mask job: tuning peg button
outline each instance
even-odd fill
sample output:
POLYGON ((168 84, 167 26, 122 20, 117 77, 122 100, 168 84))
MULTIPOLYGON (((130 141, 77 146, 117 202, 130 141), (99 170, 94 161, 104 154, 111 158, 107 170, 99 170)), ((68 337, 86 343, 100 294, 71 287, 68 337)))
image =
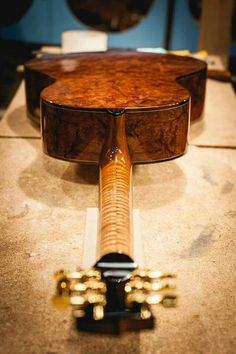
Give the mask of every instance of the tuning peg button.
POLYGON ((141 304, 145 302, 146 298, 146 294, 144 292, 140 291, 132 291, 131 293, 127 294, 126 301, 128 307, 132 306, 135 303, 141 304))
POLYGON ((147 319, 151 317, 151 312, 149 306, 146 304, 142 304, 140 312, 140 315, 142 319, 147 319))
POLYGON ((139 269, 139 268, 134 271, 133 272, 131 276, 131 280, 132 280, 138 277, 144 279, 148 279, 150 280, 168 278, 174 278, 176 274, 158 271, 154 271, 146 269, 139 269))
POLYGON ((67 278, 74 281, 78 281, 82 279, 83 274, 82 271, 73 271, 75 272, 70 272, 66 273, 67 278))
POLYGON ((81 271, 83 277, 90 279, 91 278, 95 278, 96 280, 100 280, 101 278, 101 272, 93 268, 89 269, 88 269, 81 271))
POLYGON ((154 291, 154 292, 166 290, 173 290, 177 287, 176 286, 168 283, 156 282, 152 282, 148 285, 150 285, 150 291, 154 291))
POLYGON ((57 295, 62 296, 70 296, 71 292, 70 285, 71 287, 71 283, 68 279, 64 278, 60 280, 58 280, 57 285, 57 295))
POLYGON ((90 289, 96 291, 100 293, 105 293, 106 291, 106 287, 105 282, 97 280, 98 279, 91 278, 93 279, 90 279, 84 283, 87 289, 90 289))
POLYGON ((143 278, 147 277, 147 270, 143 269, 136 268, 138 269, 134 270, 131 276, 131 279, 135 279, 137 277, 143 278))
POLYGON ((84 305, 86 301, 86 297, 82 295, 81 296, 79 295, 74 295, 70 297, 70 304, 73 306, 84 306, 84 305))
POLYGON ((82 283, 78 282, 71 285, 71 291, 74 292, 84 293, 87 289, 87 288, 86 284, 81 282, 82 283))
POLYGON ((102 305, 94 305, 93 310, 93 319, 97 321, 98 320, 102 320, 104 317, 104 306, 102 305))

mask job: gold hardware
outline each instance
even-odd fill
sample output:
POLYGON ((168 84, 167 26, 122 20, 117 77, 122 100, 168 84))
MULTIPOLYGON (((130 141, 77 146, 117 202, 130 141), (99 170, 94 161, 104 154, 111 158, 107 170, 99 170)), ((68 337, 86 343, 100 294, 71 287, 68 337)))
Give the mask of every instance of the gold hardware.
POLYGON ((93 316, 94 320, 99 320, 103 319, 104 315, 104 306, 100 305, 95 305, 93 308, 93 316))
POLYGON ((82 277, 82 272, 80 271, 73 271, 75 272, 70 272, 66 273, 67 278, 71 280, 80 280, 82 277))
POLYGON ((57 295, 53 297, 53 302, 56 307, 62 309, 66 308, 69 304, 72 306, 73 312, 74 317, 79 318, 84 317, 86 313, 87 306, 93 306, 93 316, 94 320, 101 320, 104 316, 104 308, 106 304, 106 287, 105 283, 101 279, 101 273, 97 270, 92 268, 92 269, 81 270, 73 272, 68 272, 61 270, 55 273, 55 277, 57 281, 57 295))
POLYGON ((149 318, 151 314, 149 307, 153 305, 160 304, 166 307, 172 307, 176 305, 177 296, 173 292, 175 286, 165 281, 166 278, 173 278, 176 276, 171 273, 166 273, 158 271, 152 271, 144 269, 136 269, 131 275, 130 280, 126 283, 125 287, 126 297, 126 303, 128 307, 132 307, 135 303, 141 305, 141 318, 149 318))
POLYGON ((143 319, 147 319, 151 317, 151 312, 149 308, 146 304, 143 304, 141 307, 141 318, 143 319))
POLYGON ((159 271, 154 271, 142 269, 137 268, 135 271, 134 270, 131 276, 131 279, 134 279, 138 277, 141 278, 152 279, 152 280, 156 279, 171 278, 175 278, 175 275, 171 273, 166 273, 159 271))
POLYGON ((140 291, 132 291, 131 293, 127 295, 126 299, 127 305, 132 305, 134 303, 142 304, 146 302, 146 297, 145 293, 144 293, 140 291))
POLYGON ((73 305, 79 306, 83 306, 84 305, 86 300, 84 296, 82 294, 81 296, 77 295, 78 296, 74 295, 70 297, 70 303, 73 307, 73 305))
MULTIPOLYGON (((101 273, 95 269, 87 269, 73 272, 68 272, 61 270, 54 275, 57 280, 57 294, 53 299, 53 303, 57 308, 64 309, 71 305, 73 310, 74 317, 81 318, 86 315, 88 306, 92 311, 93 320, 98 321, 104 319, 104 309, 106 305, 106 284, 101 278, 101 273)), ((142 319, 147 319, 151 317, 150 306, 160 304, 166 307, 175 307, 177 298, 173 291, 176 287, 165 279, 176 277, 170 273, 156 272, 145 269, 136 269, 131 275, 129 281, 125 284, 126 303, 127 307, 132 309, 135 304, 140 305, 140 315, 142 319)))
POLYGON ((87 287, 85 283, 74 283, 76 284, 72 284, 70 288, 72 292, 73 291, 80 292, 85 292, 87 289, 87 287))
POLYGON ((89 269, 83 270, 81 272, 82 276, 89 279, 96 278, 94 279, 99 280, 101 279, 101 275, 100 271, 96 270, 92 268, 93 269, 89 269))
POLYGON ((102 281, 100 281, 96 279, 89 279, 89 280, 84 283, 84 284, 87 288, 88 289, 95 290, 93 291, 98 291, 102 293, 105 293, 106 291, 106 286, 104 282, 102 281))
POLYGON ((73 311, 73 316, 76 318, 81 318, 85 316, 85 311, 81 309, 77 309, 73 311))

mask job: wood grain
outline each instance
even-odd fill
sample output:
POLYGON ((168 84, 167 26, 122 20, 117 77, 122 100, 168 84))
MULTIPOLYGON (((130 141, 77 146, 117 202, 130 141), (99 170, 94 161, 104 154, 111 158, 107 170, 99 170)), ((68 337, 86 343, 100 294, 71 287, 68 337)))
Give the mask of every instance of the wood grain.
MULTIPOLYGON (((42 101, 42 131, 44 150, 50 156, 68 161, 90 163, 99 163, 101 153, 107 134, 109 134, 109 126, 112 115, 106 111, 79 111, 52 105, 42 101)), ((125 112, 125 126, 128 144, 131 157, 133 163, 138 163, 160 161, 180 156, 184 154, 186 149, 189 117, 189 101, 177 107, 167 110, 159 110, 147 112, 143 111, 125 112)))
POLYGON ((112 50, 104 53, 69 54, 68 55, 37 59, 28 62, 25 66, 27 109, 31 117, 35 115, 35 108, 39 107, 40 91, 42 100, 50 104, 71 108, 96 110, 109 108, 130 110, 137 109, 156 109, 173 108, 188 101, 191 94, 192 100, 192 119, 198 118, 203 108, 206 76, 206 63, 197 59, 172 55, 164 55, 149 53, 143 53, 132 51, 112 50), (199 87, 202 93, 199 98, 199 87), (196 94, 198 99, 192 99, 196 94), (195 105, 200 105, 197 110, 195 105))
POLYGON ((180 156, 184 153, 186 149, 189 117, 192 121, 198 118, 202 113, 205 95, 206 69, 206 63, 193 58, 149 53, 141 53, 133 51, 112 50, 104 53, 73 54, 33 60, 25 64, 27 109, 30 116, 36 119, 39 111, 39 98, 41 94, 41 112, 42 132, 45 152, 51 156, 62 159, 90 163, 99 163, 100 155, 111 117, 108 110, 123 110, 126 116, 125 125, 128 145, 133 163, 138 163, 160 161, 180 156))
POLYGON ((100 220, 99 224, 100 246, 100 257, 110 253, 118 253, 125 254, 132 257, 133 253, 132 224, 132 210, 131 206, 132 200, 131 174, 132 166, 127 143, 125 131, 125 115, 117 117, 110 118, 110 130, 101 155, 100 164, 100 220))

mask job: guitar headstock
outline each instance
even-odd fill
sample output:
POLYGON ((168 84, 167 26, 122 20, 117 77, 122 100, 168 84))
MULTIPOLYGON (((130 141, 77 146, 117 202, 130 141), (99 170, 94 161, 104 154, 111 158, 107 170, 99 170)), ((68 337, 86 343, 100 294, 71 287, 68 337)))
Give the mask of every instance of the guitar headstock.
POLYGON ((70 304, 75 318, 78 329, 86 331, 117 334, 126 331, 132 331, 150 328, 154 328, 154 318, 151 311, 153 305, 161 304, 166 307, 172 307, 176 305, 176 296, 174 292, 175 286, 170 282, 174 275, 170 273, 156 272, 145 269, 139 269, 136 264, 130 258, 121 262, 112 262, 102 259, 96 264, 94 268, 72 272, 60 271, 56 273, 57 285, 57 293, 54 299, 55 305, 65 306, 70 304))

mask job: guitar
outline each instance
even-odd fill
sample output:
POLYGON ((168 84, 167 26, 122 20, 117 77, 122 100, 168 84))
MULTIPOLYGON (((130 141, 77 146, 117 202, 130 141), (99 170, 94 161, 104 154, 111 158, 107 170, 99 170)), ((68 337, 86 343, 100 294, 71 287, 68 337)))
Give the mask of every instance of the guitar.
POLYGON ((78 329, 106 333, 120 333, 127 330, 139 330, 153 327, 155 322, 150 307, 155 304, 170 306, 176 304, 176 296, 171 285, 167 280, 173 274, 140 269, 134 259, 132 229, 132 165, 138 163, 146 163, 163 161, 181 156, 186 150, 189 119, 197 119, 201 114, 204 102, 206 75, 206 63, 195 59, 170 55, 151 54, 128 51, 110 51, 103 53, 76 54, 32 60, 25 65, 26 91, 27 107, 29 116, 34 119, 38 119, 39 111, 39 95, 41 99, 41 124, 44 152, 52 157, 74 162, 99 164, 100 173, 99 258, 92 269, 69 272, 61 271, 57 273, 57 295, 64 301, 71 304, 78 329))

